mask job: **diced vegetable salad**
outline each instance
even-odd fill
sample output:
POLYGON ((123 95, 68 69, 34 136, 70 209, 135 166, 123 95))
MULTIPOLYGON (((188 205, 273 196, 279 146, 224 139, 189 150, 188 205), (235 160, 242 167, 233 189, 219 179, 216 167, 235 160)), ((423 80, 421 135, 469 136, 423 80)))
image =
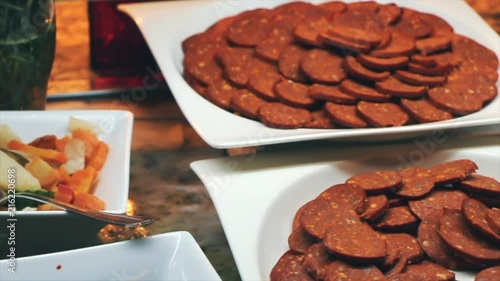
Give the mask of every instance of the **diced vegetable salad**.
MULTIPOLYGON (((69 133, 64 136, 47 135, 39 137, 26 144, 7 124, 0 124, 0 189, 7 191, 9 187, 8 174, 7 169, 15 168, 15 176, 16 180, 15 187, 16 192, 28 192, 42 194, 86 209, 105 210, 105 202, 94 195, 94 190, 101 170, 105 164, 108 156, 109 146, 103 141, 99 139, 99 128, 90 122, 71 117, 69 121, 69 133)), ((21 210, 27 207, 35 207, 39 210, 54 210, 53 206, 46 204, 40 204, 33 201, 16 198, 16 209, 21 210)))

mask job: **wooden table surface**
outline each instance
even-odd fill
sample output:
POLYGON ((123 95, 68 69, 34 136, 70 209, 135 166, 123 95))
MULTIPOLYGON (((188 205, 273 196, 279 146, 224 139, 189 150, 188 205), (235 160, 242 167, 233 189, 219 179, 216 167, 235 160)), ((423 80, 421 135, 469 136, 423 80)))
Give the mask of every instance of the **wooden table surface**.
MULTIPOLYGON (((179 230, 186 230, 191 232, 221 276, 223 280, 236 280, 240 279, 222 228, 212 203, 202 184, 189 167, 189 163, 195 160, 249 152, 238 150, 217 150, 209 147, 196 133, 186 120, 168 90, 149 93, 143 101, 135 100, 126 92, 115 92, 111 98, 101 97, 78 99, 59 99, 70 95, 95 91, 95 81, 98 77, 90 70, 87 6, 87 1, 61 1, 56 3, 57 11, 57 47, 56 58, 49 85, 50 100, 47 105, 47 110, 75 109, 118 109, 131 111, 135 116, 132 148, 130 186, 130 198, 131 212, 152 215, 158 218, 154 225, 134 232, 123 229, 109 227, 101 231, 101 238, 104 243, 137 237, 179 230)), ((500 33, 500 6, 496 0, 466 0, 496 31, 500 33)))

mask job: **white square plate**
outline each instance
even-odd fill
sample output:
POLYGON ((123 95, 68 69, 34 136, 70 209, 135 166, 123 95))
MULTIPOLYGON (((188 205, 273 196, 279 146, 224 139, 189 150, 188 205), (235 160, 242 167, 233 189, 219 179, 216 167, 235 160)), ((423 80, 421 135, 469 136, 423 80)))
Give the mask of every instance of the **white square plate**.
MULTIPOLYGON (((159 65, 180 108, 197 133, 212 147, 223 148, 272 144, 320 139, 357 138, 365 140, 372 140, 374 136, 382 136, 386 139, 411 136, 423 132, 440 129, 448 129, 500 123, 500 98, 498 97, 482 110, 476 113, 448 121, 391 128, 347 129, 304 129, 286 130, 269 128, 258 122, 234 115, 215 106, 196 93, 185 81, 182 75, 182 67, 183 52, 180 43, 191 35, 201 32, 221 18, 236 14, 244 10, 260 7, 271 8, 288 1, 282 0, 256 0, 250 1, 204 0, 202 1, 174 1, 120 5, 119 8, 130 15, 136 22, 143 34, 159 65)), ((382 2, 394 2, 402 6, 440 15, 454 27, 456 32, 470 37, 491 49, 499 56, 500 52, 500 38, 464 1, 406 0, 395 1, 383 0, 382 2)), ((311 0, 315 3, 325 2, 325 0, 311 0)))
POLYGON ((44 280, 57 281, 73 281, 80 280, 84 281, 132 280, 178 281, 199 280, 221 280, 191 234, 187 232, 174 232, 147 237, 142 239, 133 240, 69 251, 17 259, 16 264, 15 274, 9 272, 10 265, 7 260, 0 261, 0 274, 1 280, 10 281, 20 280, 27 281, 40 281, 44 280))
MULTIPOLYGON (((289 151, 283 150, 267 154, 263 153, 247 156, 198 161, 191 164, 192 168, 204 183, 215 205, 240 273, 243 280, 269 280, 270 271, 280 257, 288 248, 287 239, 290 233, 293 217, 299 208, 331 185, 343 182, 352 175, 379 169, 399 169, 410 165, 426 167, 449 160, 468 158, 476 162, 479 167, 478 173, 500 179, 500 135, 478 139, 457 139, 450 135, 440 132, 433 135, 418 139, 414 143, 371 146, 362 145, 333 147, 329 146, 308 145, 300 149, 295 149, 293 155, 289 151)), ((473 273, 457 272, 456 279, 464 281, 473 281, 473 273)))

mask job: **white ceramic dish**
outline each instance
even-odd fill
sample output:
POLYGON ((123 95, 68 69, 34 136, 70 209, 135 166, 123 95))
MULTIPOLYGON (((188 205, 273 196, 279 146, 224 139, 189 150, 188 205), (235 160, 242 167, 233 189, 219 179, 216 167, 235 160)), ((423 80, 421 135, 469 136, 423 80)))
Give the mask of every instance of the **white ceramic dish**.
POLYGON ((177 281, 200 280, 221 280, 191 234, 187 232, 173 232, 148 237, 143 239, 133 240, 76 250, 24 258, 16 259, 16 273, 12 274, 8 271, 10 267, 8 261, 0 261, 0 275, 4 281, 10 280, 37 281, 47 280, 54 281, 91 280, 95 281, 102 280, 147 280, 164 281, 173 280, 177 281))
MULTIPOLYGON (((334 184, 343 182, 352 175, 376 169, 397 169, 412 165, 426 167, 449 160, 468 158, 476 162, 479 167, 479 173, 500 179, 500 135, 478 139, 461 139, 457 140, 446 134, 423 138, 413 143, 376 146, 357 145, 334 148, 330 146, 308 146, 307 149, 295 150, 293 154, 285 150, 267 154, 261 153, 251 156, 204 160, 192 163, 191 167, 202 180, 211 196, 220 218, 241 276, 243 280, 269 280, 269 273, 281 255, 288 249, 287 238, 291 231, 292 220, 299 207, 315 197, 323 190, 334 184)), ((457 272, 457 280, 473 281, 473 273, 457 272)))
MULTIPOLYGON (((8 124, 20 137, 24 142, 29 142, 38 137, 49 134, 53 134, 59 137, 69 134, 68 124, 70 116, 96 123, 103 132, 98 138, 107 143, 110 148, 107 161, 100 173, 97 185, 94 194, 106 202, 106 211, 113 213, 125 213, 129 194, 129 177, 131 144, 133 125, 133 114, 127 111, 93 110, 91 111, 0 111, 0 124, 8 124)), ((97 231, 105 224, 62 211, 17 211, 16 216, 19 220, 16 226, 16 236, 19 240, 17 253, 21 255, 28 255, 68 249, 79 246, 85 246, 89 237, 94 237, 97 231), (34 230, 41 240, 36 239, 33 235, 34 230)), ((0 211, 0 241, 7 230, 4 226, 9 213, 5 211, 0 211)), ((1 253, 8 248, 2 247, 1 253)), ((6 257, 2 254, 1 259, 6 257)))
MULTIPOLYGON (((260 0, 250 1, 204 0, 202 1, 175 1, 121 5, 119 8, 130 15, 138 25, 164 74, 172 92, 183 113, 196 131, 208 144, 216 148, 224 148, 282 143, 321 139, 361 139, 365 141, 393 138, 410 137, 423 132, 441 129, 449 129, 500 123, 500 101, 498 97, 481 111, 464 117, 443 122, 406 126, 394 128, 383 128, 330 130, 308 129, 284 130, 269 128, 258 122, 237 116, 221 109, 207 101, 190 88, 182 76, 182 64, 183 54, 180 43, 190 35, 203 31, 219 19, 236 14, 244 10, 260 7, 272 8, 287 1, 283 0, 260 0)), ((394 2, 402 6, 440 15, 454 27, 457 33, 467 35, 495 51, 500 57, 500 38, 463 0, 445 1, 424 0, 420 1, 404 0, 397 1, 383 0, 382 2, 394 2)), ((309 2, 325 2, 325 0, 313 0, 309 2)))

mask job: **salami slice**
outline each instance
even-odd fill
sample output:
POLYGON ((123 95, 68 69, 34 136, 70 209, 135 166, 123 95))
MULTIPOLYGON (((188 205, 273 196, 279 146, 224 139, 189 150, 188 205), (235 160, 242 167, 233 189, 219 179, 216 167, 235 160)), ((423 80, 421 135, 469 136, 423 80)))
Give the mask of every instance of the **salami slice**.
POLYGON ((271 11, 264 9, 255 9, 257 10, 248 11, 241 14, 235 19, 227 31, 227 37, 230 42, 236 45, 247 47, 252 47, 257 45, 267 37, 270 28, 269 21, 271 11))
POLYGON ((361 100, 379 102, 384 102, 390 100, 391 96, 386 94, 381 93, 375 89, 350 79, 345 79, 347 80, 342 81, 340 85, 340 89, 349 94, 361 100))
POLYGON ((222 70, 218 64, 217 64, 213 53, 208 53, 204 55, 197 55, 191 60, 190 55, 186 55, 185 60, 185 66, 184 70, 187 76, 194 78, 197 82, 204 86, 208 86, 213 82, 219 79, 222 75, 222 70))
POLYGON ((427 93, 427 88, 423 86, 414 86, 404 83, 392 76, 390 76, 385 80, 378 82, 376 82, 375 87, 379 92, 392 96, 396 97, 409 98, 415 98, 423 96, 427 93))
POLYGON ((329 2, 322 3, 318 5, 320 7, 332 13, 339 13, 344 11, 345 9, 346 11, 347 6, 344 2, 338 1, 327 1, 329 2))
POLYGON ((297 228, 302 227, 300 221, 302 214, 304 210, 308 204, 312 204, 313 201, 309 201, 309 202, 299 208, 294 217, 292 225, 292 230, 297 228))
POLYGON ((417 40, 416 43, 416 49, 422 54, 425 56, 439 51, 443 51, 449 48, 450 48, 451 42, 450 38, 447 36, 442 36, 440 37, 432 37, 424 39, 417 40))
POLYGON ((476 164, 472 161, 468 159, 459 159, 439 164, 434 166, 430 168, 430 172, 434 175, 434 180, 436 184, 443 184, 450 183, 465 179, 469 175, 475 172, 478 168, 476 164))
POLYGON ((218 106, 226 110, 231 110, 231 101, 233 100, 234 96, 238 94, 238 89, 234 87, 230 84, 228 80, 221 78, 214 81, 208 88, 206 94, 206 98, 213 103, 218 106))
POLYGON ((487 206, 480 202, 474 199, 467 199, 463 201, 462 208, 464 216, 466 220, 472 228, 483 234, 484 236, 488 238, 494 243, 500 243, 500 237, 490 226, 487 221, 487 215, 489 210, 487 206))
POLYGON ((418 218, 411 213, 410 209, 406 206, 399 207, 389 208, 380 219, 372 223, 373 227, 376 229, 388 231, 401 231, 416 226, 418 222, 418 218))
POLYGON ((406 56, 412 54, 415 48, 415 39, 411 38, 397 32, 392 32, 392 38, 389 44, 384 48, 374 50, 370 52, 371 56, 383 58, 388 58, 400 56, 406 56))
POLYGON ((372 196, 368 196, 367 199, 367 204, 366 202, 367 207, 366 211, 359 216, 363 220, 369 221, 373 221, 379 218, 386 212, 389 207, 389 201, 387 197, 385 195, 381 194, 381 195, 372 196))
POLYGON ((404 82, 412 85, 419 86, 436 86, 444 84, 446 81, 446 76, 429 76, 413 73, 408 71, 398 70, 394 73, 395 77, 404 82))
POLYGON ((270 274, 270 280, 273 281, 294 280, 313 281, 314 279, 309 276, 302 265, 304 259, 304 255, 298 255, 294 254, 290 251, 288 251, 282 255, 277 263, 273 268, 270 274))
POLYGON ((402 126, 408 123, 410 118, 407 113, 402 110, 397 104, 391 103, 376 103, 372 102, 360 101, 357 105, 357 109, 361 116, 366 120, 372 125, 376 127, 391 127, 402 126))
POLYGON ((248 48, 225 48, 218 52, 217 57, 218 60, 223 67, 225 75, 233 84, 240 86, 245 86, 247 83, 249 78, 248 67, 249 62, 253 55, 253 50, 248 48))
POLYGON ((306 108, 314 105, 315 101, 312 97, 309 96, 309 89, 307 85, 300 83, 296 83, 290 80, 286 80, 277 83, 275 87, 275 91, 277 98, 285 104, 296 107, 302 107, 306 108))
POLYGON ((267 38, 260 42, 255 48, 255 52, 262 57, 269 60, 274 62, 278 62, 280 56, 283 49, 288 45, 292 43, 294 39, 293 35, 289 33, 289 31, 285 28, 282 29, 278 28, 274 28, 270 33, 267 38))
POLYGON ((381 81, 385 79, 390 75, 390 71, 376 72, 366 68, 361 64, 352 56, 347 56, 342 63, 343 70, 349 74, 354 77, 370 81, 381 81))
POLYGON ((261 121, 266 125, 270 127, 277 128, 298 128, 302 127, 305 123, 311 120, 311 116, 308 110, 290 107, 279 103, 268 103, 261 106, 258 111, 258 116, 261 121))
POLYGON ((280 56, 279 63, 279 69, 282 74, 287 78, 297 82, 306 82, 307 78, 300 68, 300 63, 303 57, 307 54, 308 50, 301 46, 294 44, 288 46, 284 48, 280 56))
POLYGON ((313 98, 317 100, 324 100, 342 104, 356 104, 357 99, 351 95, 349 95, 340 90, 337 86, 331 86, 319 84, 314 84, 309 87, 309 95, 313 98))
POLYGON ((341 200, 347 203, 351 204, 358 214, 361 214, 365 212, 367 208, 367 198, 364 190, 359 187, 355 185, 347 184, 337 184, 330 187, 321 193, 318 197, 324 199, 333 201, 337 200, 341 200))
POLYGON ((264 73, 258 73, 252 74, 249 78, 248 83, 248 87, 256 93, 259 96, 264 99, 271 101, 273 101, 277 99, 275 92, 275 85, 284 80, 284 77, 278 73, 274 72, 268 72, 264 73))
POLYGON ((295 38, 302 43, 314 47, 324 47, 323 42, 319 40, 318 35, 326 31, 330 28, 331 24, 330 20, 326 17, 322 17, 324 18, 315 19, 308 21, 303 21, 299 24, 297 26, 294 31, 295 38))
POLYGON ((424 254, 423 250, 421 246, 416 238, 408 234, 404 233, 395 233, 391 234, 385 234, 386 239, 387 251, 390 252, 395 252, 399 253, 399 257, 404 259, 408 264, 412 264, 420 262, 424 258, 424 254))
POLYGON ((483 103, 477 96, 468 92, 463 86, 453 85, 448 84, 441 87, 432 88, 428 92, 428 97, 429 101, 438 107, 446 110, 456 115, 466 115, 481 110, 483 103))
POLYGON ((448 84, 454 88, 461 88, 468 93, 467 94, 471 95, 481 102, 486 103, 494 99, 498 95, 498 91, 496 85, 488 80, 485 76, 480 73, 461 73, 459 74, 455 71, 448 76, 450 80, 448 84))
POLYGON ((322 243, 316 243, 309 248, 304 258, 303 265, 308 273, 312 276, 317 280, 324 280, 326 273, 327 266, 334 261, 333 257, 330 255, 325 247, 322 243))
POLYGON ((317 49, 313 49, 306 54, 302 59, 300 64, 301 68, 306 75, 313 81, 321 83, 330 84, 337 84, 341 82, 347 76, 341 66, 343 59, 338 55, 334 53, 325 50, 317 49))
POLYGON ((457 35, 453 37, 452 44, 453 53, 459 58, 457 59, 463 63, 461 64, 471 64, 475 65, 485 71, 497 72, 499 65, 499 60, 493 51, 485 47, 474 40, 464 36, 457 35))
POLYGON ((327 31, 319 34, 318 39, 323 43, 330 46, 340 49, 344 55, 355 53, 364 53, 368 52, 371 48, 370 44, 365 44, 358 42, 352 42, 344 39, 337 35, 333 34, 327 31))
POLYGON ((431 262, 427 261, 423 261, 423 262, 419 264, 411 265, 407 266, 405 273, 415 275, 421 276, 424 280, 445 281, 455 281, 455 274, 438 264, 431 262))
POLYGON ((374 34, 369 31, 361 29, 336 25, 327 31, 331 35, 337 37, 348 42, 368 45, 373 46, 377 45, 381 42, 382 38, 380 34, 376 33, 374 34))
POLYGON ((346 183, 356 185, 362 188, 368 195, 375 194, 379 194, 389 192, 398 189, 402 183, 402 179, 397 171, 381 170, 380 171, 376 171, 365 173, 360 174, 353 176, 346 180, 346 183))
POLYGON ((428 37, 432 32, 432 27, 426 22, 422 19, 419 12, 407 8, 403 8, 401 19, 393 26, 393 30, 397 32, 401 33, 410 38, 417 39, 428 37))
POLYGON ((409 60, 407 56, 403 56, 390 58, 380 58, 369 56, 364 54, 360 54, 357 58, 359 62, 367 67, 378 70, 393 70, 398 69, 404 67, 408 64, 409 60))
POLYGON ((356 128, 364 128, 368 126, 366 122, 358 116, 357 110, 355 105, 347 105, 339 104, 331 102, 326 102, 324 109, 327 114, 334 122, 347 127, 356 128))
POLYGON ((344 227, 339 228, 350 228, 350 226, 359 224, 361 223, 357 214, 352 205, 341 200, 335 201, 324 199, 316 199, 305 208, 300 219, 301 224, 306 232, 315 237, 320 239, 324 238, 326 230, 333 226, 343 225, 344 227))
POLYGON ((444 242, 453 250, 455 254, 475 263, 485 265, 498 264, 500 261, 500 251, 495 246, 495 245, 482 238, 472 231, 472 229, 466 224, 464 216, 461 211, 457 210, 445 209, 440 221, 439 233, 444 242))
POLYGON ((338 127, 330 120, 330 119, 327 115, 324 110, 319 110, 311 112, 312 119, 304 124, 305 129, 306 128, 319 129, 334 129, 338 127))
POLYGON ((403 180, 403 184, 401 188, 395 192, 396 194, 401 197, 409 199, 415 199, 420 198, 424 196, 429 193, 433 189, 434 185, 433 175, 426 169, 416 167, 411 167, 398 171, 403 180))
POLYGON ((448 73, 450 69, 451 68, 444 66, 443 68, 442 66, 426 67, 419 64, 411 63, 409 63, 408 67, 408 71, 412 73, 421 74, 421 75, 434 76, 444 75, 448 73))
POLYGON ((298 228, 293 229, 291 234, 289 235, 288 240, 288 244, 291 251, 298 254, 305 254, 312 245, 316 243, 316 242, 315 238, 308 234, 302 227, 298 227, 298 228))
POLYGON ((326 276, 324 281, 338 281, 340 276, 342 281, 357 281, 361 280, 366 281, 380 281, 387 280, 377 267, 372 265, 361 267, 363 266, 356 266, 342 262, 337 260, 329 265, 326 270, 326 276))
POLYGON ((432 31, 433 36, 448 36, 452 35, 454 31, 453 27, 444 20, 441 18, 435 15, 426 13, 419 13, 419 17, 432 27, 433 33, 432 31))
POLYGON ((475 277, 474 281, 492 281, 499 280, 500 272, 500 266, 496 266, 488 268, 487 268, 478 273, 479 274, 475 277))
POLYGON ((386 255, 386 245, 384 240, 376 233, 372 229, 369 225, 361 223, 351 224, 347 226, 337 225, 331 227, 326 230, 323 242, 327 249, 335 256, 343 259, 344 260, 359 263, 375 263, 383 261, 386 255))
POLYGON ((400 7, 393 3, 390 3, 388 4, 379 5, 379 9, 377 13, 382 22, 386 25, 390 25, 394 23, 401 18, 402 10, 400 7))
POLYGON ((468 268, 467 264, 457 257, 449 250, 447 246, 441 238, 438 232, 440 223, 440 217, 435 217, 427 220, 422 221, 419 225, 418 230, 418 239, 422 247, 425 252, 432 260, 448 269, 455 270, 460 269, 464 269, 468 268))
POLYGON ((411 201, 410 200, 408 204, 412 212, 422 220, 430 220, 437 217, 441 216, 444 208, 457 210, 461 210, 462 202, 469 197, 461 191, 453 190, 435 190, 425 197, 421 199, 411 201))
POLYGON ((500 209, 494 208, 489 210, 488 210, 486 219, 488 223, 492 230, 494 230, 496 234, 500 235, 500 209))
POLYGON ((419 54, 415 54, 410 57, 411 62, 412 62, 419 65, 427 67, 434 67, 438 64, 433 56, 424 56, 419 54))
POLYGON ((261 106, 267 102, 265 101, 246 89, 242 89, 237 92, 231 99, 230 107, 235 111, 239 113, 243 116, 253 119, 258 119, 258 111, 261 106))

